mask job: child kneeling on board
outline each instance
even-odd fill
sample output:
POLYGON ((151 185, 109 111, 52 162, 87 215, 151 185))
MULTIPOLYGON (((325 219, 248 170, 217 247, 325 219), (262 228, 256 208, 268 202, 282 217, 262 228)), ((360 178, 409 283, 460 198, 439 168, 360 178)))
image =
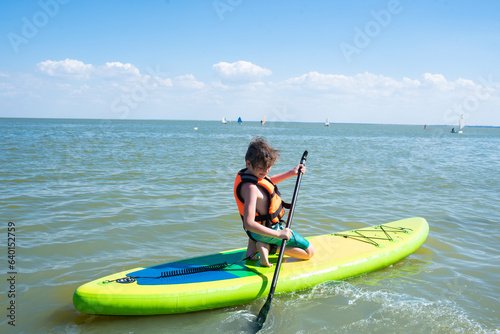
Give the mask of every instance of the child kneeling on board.
POLYGON ((260 266, 273 267, 267 256, 279 251, 283 239, 287 240, 284 254, 291 257, 306 260, 310 259, 314 254, 314 246, 299 234, 285 227, 285 223, 282 219, 286 205, 282 200, 276 184, 296 175, 300 172, 305 173, 306 169, 304 165, 300 164, 286 172, 268 177, 271 168, 279 157, 279 151, 272 148, 270 144, 262 137, 256 137, 250 143, 245 158, 247 167, 237 173, 234 188, 234 194, 243 223, 244 228, 249 237, 247 252, 247 256, 254 254, 258 251, 260 255, 260 266))

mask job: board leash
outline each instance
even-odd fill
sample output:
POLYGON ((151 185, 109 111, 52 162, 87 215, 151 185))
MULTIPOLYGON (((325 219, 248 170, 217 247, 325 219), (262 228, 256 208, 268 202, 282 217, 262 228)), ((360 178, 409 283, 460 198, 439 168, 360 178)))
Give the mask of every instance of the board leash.
POLYGON ((152 276, 148 277, 138 276, 129 276, 113 280, 106 280, 101 283, 108 283, 115 282, 125 284, 134 282, 138 279, 160 279, 193 274, 202 273, 204 272, 221 270, 227 267, 232 266, 244 261, 249 260, 259 252, 256 252, 245 258, 230 264, 226 262, 204 266, 168 271, 161 272, 159 276, 152 276))

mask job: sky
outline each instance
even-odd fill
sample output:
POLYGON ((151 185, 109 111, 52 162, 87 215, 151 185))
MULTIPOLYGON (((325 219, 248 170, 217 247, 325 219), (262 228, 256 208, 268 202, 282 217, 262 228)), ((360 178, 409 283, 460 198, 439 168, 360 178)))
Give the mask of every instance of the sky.
POLYGON ((500 1, 430 0, 339 1, 323 0, 146 0, 142 1, 52 0, 4 0, 0 6, 0 117, 127 119, 233 120, 258 121, 266 116, 268 122, 323 122, 328 118, 331 123, 359 123, 456 125, 463 114, 468 125, 500 126, 500 1))

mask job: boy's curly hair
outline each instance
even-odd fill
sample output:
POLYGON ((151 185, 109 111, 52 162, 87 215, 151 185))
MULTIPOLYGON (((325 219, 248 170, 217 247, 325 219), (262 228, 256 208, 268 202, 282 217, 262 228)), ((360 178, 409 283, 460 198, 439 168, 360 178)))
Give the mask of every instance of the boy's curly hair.
POLYGON ((280 156, 279 154, 279 150, 273 149, 267 140, 262 137, 256 137, 252 139, 249 145, 247 152, 245 156, 245 160, 250 162, 253 168, 261 167, 266 169, 274 165, 274 164, 280 156))

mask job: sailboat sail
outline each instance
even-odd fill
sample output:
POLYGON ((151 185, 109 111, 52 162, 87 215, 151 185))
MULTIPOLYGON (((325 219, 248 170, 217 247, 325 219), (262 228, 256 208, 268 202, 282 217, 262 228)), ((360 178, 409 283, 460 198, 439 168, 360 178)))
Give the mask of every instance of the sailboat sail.
POLYGON ((465 126, 465 120, 463 114, 462 114, 460 119, 459 122, 459 128, 460 130, 464 128, 465 126))
POLYGON ((264 125, 266 121, 266 117, 265 115, 261 121, 261 125, 264 125))
POLYGON ((222 124, 227 124, 227 122, 226 117, 223 117, 222 122, 222 124))
POLYGON ((242 120, 240 116, 238 119, 238 124, 242 124, 242 120))
POLYGON ((326 126, 330 126, 330 123, 328 118, 326 118, 325 125, 326 126))

